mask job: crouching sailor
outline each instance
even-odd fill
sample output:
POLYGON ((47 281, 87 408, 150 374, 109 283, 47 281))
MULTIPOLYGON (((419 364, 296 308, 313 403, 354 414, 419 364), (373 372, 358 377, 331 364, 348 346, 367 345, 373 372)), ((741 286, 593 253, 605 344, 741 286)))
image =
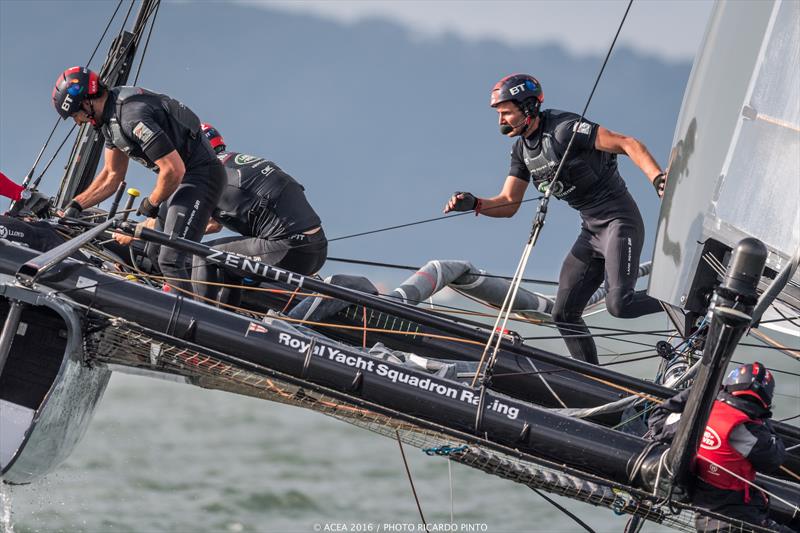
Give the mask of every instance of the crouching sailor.
MULTIPOLYGON (((124 86, 109 88, 100 82, 96 73, 83 67, 74 67, 65 71, 57 78, 52 96, 55 109, 63 119, 71 118, 79 125, 89 123, 100 131, 105 138, 104 166, 92 183, 69 203, 65 211, 65 216, 78 217, 82 210, 95 205, 112 196, 127 173, 129 159, 135 160, 157 173, 156 186, 138 207, 138 214, 151 218, 157 217, 160 203, 167 203, 164 232, 198 242, 226 183, 225 173, 207 139, 201 133, 199 119, 189 108, 168 96, 154 93, 142 88, 124 86)), ((158 258, 159 268, 170 284, 187 291, 191 290, 187 253, 162 245, 158 258)), ((125 245, 130 243, 131 237, 116 233, 117 241, 125 245)))
MULTIPOLYGON (((778 469, 784 461, 786 454, 782 440, 775 433, 770 423, 771 406, 775 385, 772 373, 760 363, 756 362, 735 368, 723 381, 723 388, 713 406, 698 452, 695 468, 697 477, 692 500, 695 505, 726 516, 780 532, 793 532, 791 528, 781 525, 768 518, 768 496, 754 484, 756 472, 768 474, 778 469)), ((673 437, 689 394, 687 389, 658 407, 650 418, 649 425, 658 440, 669 440, 673 437)), ((698 532, 721 532, 738 531, 739 527, 716 519, 698 514, 694 520, 698 532)))
MULTIPOLYGON (((244 255, 261 262, 304 275, 315 274, 327 260, 327 241, 318 216, 307 200, 302 186, 273 162, 263 158, 227 151, 224 139, 212 125, 204 123, 201 129, 224 165, 227 175, 227 185, 206 229, 207 234, 217 232, 224 227, 240 235, 222 238, 205 243, 217 250, 244 255)), ((195 256, 192 270, 196 293, 202 297, 233 305, 239 305, 242 291, 234 287, 221 287, 206 282, 239 285, 242 278, 203 259, 195 256)))

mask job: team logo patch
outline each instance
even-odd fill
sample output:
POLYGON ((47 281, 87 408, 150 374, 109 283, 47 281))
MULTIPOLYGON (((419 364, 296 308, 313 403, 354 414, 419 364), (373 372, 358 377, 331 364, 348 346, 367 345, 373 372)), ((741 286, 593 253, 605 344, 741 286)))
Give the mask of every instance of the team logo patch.
POLYGON ((143 143, 147 143, 153 136, 154 132, 147 127, 143 122, 139 122, 133 129, 133 135, 143 143))
POLYGON ((10 237, 13 238, 25 238, 25 233, 20 231, 16 231, 12 229, 11 230, 4 225, 0 225, 0 239, 6 239, 10 237))
POLYGON ((237 165, 246 165, 254 162, 260 160, 258 157, 244 154, 237 154, 234 161, 237 165))
POLYGON ((711 450, 715 450, 721 447, 721 439, 716 431, 712 428, 706 427, 704 434, 701 441, 700 447, 704 449, 711 450))
POLYGON ((589 135, 591 131, 591 124, 584 122, 575 123, 573 127, 573 131, 575 131, 580 134, 589 135))

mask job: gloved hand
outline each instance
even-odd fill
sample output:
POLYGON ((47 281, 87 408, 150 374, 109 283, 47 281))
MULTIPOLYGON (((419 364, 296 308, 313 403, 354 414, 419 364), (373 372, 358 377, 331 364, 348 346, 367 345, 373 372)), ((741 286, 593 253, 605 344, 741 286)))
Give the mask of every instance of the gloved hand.
POLYGON ((653 180, 652 183, 659 197, 663 197, 666 181, 666 175, 664 172, 660 172, 653 180))
POLYGON ((67 205, 67 207, 64 211, 64 217, 71 218, 79 218, 82 211, 83 211, 83 207, 74 199, 67 205))
POLYGON ((159 211, 159 205, 154 205, 150 202, 149 197, 145 197, 137 210, 137 214, 149 218, 157 218, 159 211))
POLYGON ((472 211, 478 206, 479 199, 469 192, 456 191, 449 200, 444 210, 445 213, 452 211, 472 211))

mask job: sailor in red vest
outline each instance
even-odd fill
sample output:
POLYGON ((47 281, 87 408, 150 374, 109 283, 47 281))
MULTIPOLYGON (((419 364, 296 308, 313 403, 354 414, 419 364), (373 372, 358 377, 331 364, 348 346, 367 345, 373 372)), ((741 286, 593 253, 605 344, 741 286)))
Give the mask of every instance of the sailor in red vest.
MULTIPOLYGON (((729 517, 781 532, 795 531, 768 518, 768 496, 753 484, 757 472, 769 473, 778 469, 784 461, 786 454, 782 440, 775 433, 770 423, 771 407, 775 384, 772 373, 761 363, 756 362, 733 369, 723 381, 723 388, 714 404, 699 448, 695 466, 697 477, 692 500, 695 505, 729 517)), ((649 422, 650 428, 656 431, 658 440, 671 440, 690 391, 686 389, 655 410, 649 422)), ((739 530, 738 526, 698 514, 695 525, 698 532, 725 532, 739 530)))

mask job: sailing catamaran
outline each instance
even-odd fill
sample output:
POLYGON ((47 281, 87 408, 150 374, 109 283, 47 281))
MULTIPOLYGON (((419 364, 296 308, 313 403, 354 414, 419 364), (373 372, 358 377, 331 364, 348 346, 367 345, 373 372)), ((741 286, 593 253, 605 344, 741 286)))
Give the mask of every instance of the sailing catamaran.
MULTIPOLYGON (((675 489, 688 484, 689 467, 722 375, 740 337, 755 325, 792 328, 792 321, 771 322, 767 313, 799 314, 800 195, 794 194, 800 162, 800 69, 784 67, 800 42, 800 4, 780 3, 718 3, 711 18, 702 50, 695 63, 678 121, 648 291, 663 302, 681 340, 654 346, 665 357, 658 382, 645 381, 531 347, 513 332, 412 306, 427 297, 416 274, 389 296, 379 296, 367 281, 344 276, 323 282, 149 229, 137 229, 140 241, 131 253, 102 242, 109 229, 134 230, 117 211, 125 189, 121 188, 110 211, 77 224, 48 219, 33 226, 20 215, 42 214, 41 202, 19 202, 4 225, 25 224, 26 234, 63 232, 73 237, 60 246, 38 246, 7 230, 0 241, 0 386, 0 471, 6 483, 29 483, 55 469, 78 444, 113 371, 132 371, 308 408, 507 479, 630 515, 652 521, 684 530, 693 528, 693 514, 699 512, 756 532, 765 528, 696 508, 675 489), (214 263, 243 271, 257 284, 240 309, 225 310, 159 288, 159 277, 140 243, 178 247, 214 263), (693 395, 672 447, 645 439, 636 424, 653 406, 691 384, 693 395), (482 364, 487 347, 494 337, 498 346, 488 365, 482 364), (740 33, 745 20, 752 31, 740 33)), ((422 271, 497 308, 510 285, 465 264, 431 262, 422 271)), ((93 129, 81 129, 54 205, 61 208, 93 179, 103 142, 93 129)), ((759 476, 757 484, 773 496, 771 516, 780 523, 798 522, 800 451, 795 447, 776 477, 759 476)), ((118 36, 99 75, 110 85, 125 85, 137 47, 159 2, 144 0, 133 29, 118 36)), ((513 299, 513 312, 526 318, 547 316, 547 298, 521 291, 513 299)), ((797 426, 775 424, 788 447, 800 444, 797 426)))

